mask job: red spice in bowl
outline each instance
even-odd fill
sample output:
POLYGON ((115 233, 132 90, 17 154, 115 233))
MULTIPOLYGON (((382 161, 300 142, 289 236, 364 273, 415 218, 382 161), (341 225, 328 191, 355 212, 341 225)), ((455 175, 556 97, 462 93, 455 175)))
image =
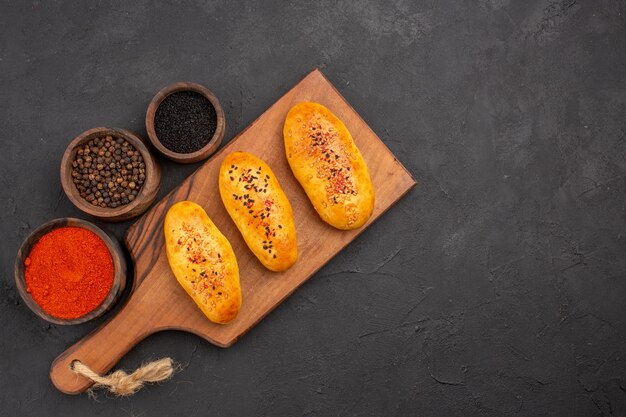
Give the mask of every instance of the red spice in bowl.
POLYGON ((49 315, 63 319, 73 319, 83 316, 97 308, 105 299, 112 288, 115 271, 111 254, 103 240, 93 232, 80 227, 61 227, 44 234, 33 247, 24 262, 26 289, 34 301, 49 315))

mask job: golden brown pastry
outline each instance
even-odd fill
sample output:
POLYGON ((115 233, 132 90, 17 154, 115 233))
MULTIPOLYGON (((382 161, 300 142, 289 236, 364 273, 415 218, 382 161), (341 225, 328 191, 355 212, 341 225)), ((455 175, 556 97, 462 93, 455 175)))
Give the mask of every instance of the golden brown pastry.
POLYGON ((233 320, 239 312, 242 301, 237 260, 229 242, 213 223, 201 206, 190 201, 183 201, 173 205, 167 212, 164 222, 164 230, 167 256, 171 269, 177 280, 211 322, 224 324, 233 320))
POLYGON ((283 131, 286 155, 290 166, 296 178, 300 183, 316 210, 323 220, 337 228, 346 230, 359 228, 366 223, 372 213, 374 206, 374 191, 367 167, 363 158, 345 125, 329 110, 320 104, 311 102, 302 102, 291 108, 286 118, 283 131))
POLYGON ((223 203, 240 232, 249 248, 265 267, 273 271, 284 271, 293 265, 298 257, 296 233, 292 210, 291 206, 274 173, 264 161, 253 155, 245 152, 234 152, 226 157, 221 166, 219 178, 219 189, 223 203))

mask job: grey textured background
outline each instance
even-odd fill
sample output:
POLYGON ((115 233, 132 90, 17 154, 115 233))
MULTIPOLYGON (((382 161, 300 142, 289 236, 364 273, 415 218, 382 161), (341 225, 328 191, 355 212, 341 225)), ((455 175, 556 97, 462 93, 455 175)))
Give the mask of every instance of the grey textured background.
MULTIPOLYGON (((160 2, 2 2, 0 8, 0 190, 2 293, 0 300, 0 413, 4 416, 300 415, 311 416, 610 416, 626 416, 626 192, 626 3, 615 0, 438 0, 367 2, 186 2, 172 8, 160 2), (318 65, 419 181, 419 186, 230 350, 221 350, 189 334, 168 331, 141 342, 119 365, 130 369, 149 359, 168 355, 188 365, 172 381, 145 389, 130 399, 71 397, 58 393, 47 378, 51 360, 99 323, 69 327, 49 326, 21 304, 13 283, 12 267, 20 242, 34 227, 54 217, 83 216, 62 194, 57 167, 66 144, 83 130, 100 125, 130 128, 144 134, 145 109, 154 92, 172 81, 189 80, 209 86, 223 102, 228 124, 227 142, 314 67, 318 65)), ((163 195, 195 169, 163 161, 163 195)), ((129 224, 100 225, 120 238, 129 224)))

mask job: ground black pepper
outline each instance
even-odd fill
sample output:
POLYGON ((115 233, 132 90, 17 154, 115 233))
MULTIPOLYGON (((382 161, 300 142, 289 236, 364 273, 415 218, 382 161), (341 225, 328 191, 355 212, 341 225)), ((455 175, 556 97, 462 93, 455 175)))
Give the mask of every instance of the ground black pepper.
POLYGON ((105 208, 115 208, 133 202, 146 179, 145 170, 145 163, 141 154, 130 143, 123 139, 107 136, 92 139, 78 149, 72 164, 72 179, 81 197, 93 205, 105 208))
POLYGON ((197 151, 206 145, 214 135, 217 125, 217 116, 216 111, 211 102, 203 95, 194 91, 179 91, 168 95, 159 105, 155 114, 154 126, 156 135, 161 143, 168 149, 177 153, 191 153, 197 151))

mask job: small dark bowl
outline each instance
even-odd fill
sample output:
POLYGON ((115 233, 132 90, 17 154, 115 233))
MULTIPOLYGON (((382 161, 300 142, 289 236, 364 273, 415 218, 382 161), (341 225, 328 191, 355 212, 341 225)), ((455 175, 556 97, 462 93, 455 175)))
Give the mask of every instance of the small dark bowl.
POLYGON ((146 131, 151 142, 158 151, 166 157, 176 162, 183 163, 193 163, 208 158, 217 148, 220 144, 223 138, 225 130, 225 118, 223 110, 217 97, 209 90, 203 86, 198 84, 187 82, 178 82, 167 86, 159 91, 153 98, 148 107, 146 115, 146 131), (193 91, 202 95, 210 101, 215 109, 217 118, 217 123, 215 132, 213 136, 203 148, 191 153, 180 153, 174 152, 166 148, 161 142, 156 134, 154 124, 155 115, 159 106, 164 99, 171 94, 180 91, 193 91))
POLYGON ((71 202, 83 212, 102 220, 114 222, 127 221, 145 212, 154 201, 157 195, 161 179, 161 169, 156 160, 142 139, 128 130, 114 128, 98 127, 84 132, 74 139, 68 146, 63 156, 60 168, 61 183, 65 193, 71 202), (146 167, 146 178, 135 199, 128 204, 113 208, 104 208, 92 205, 81 196, 72 179, 72 163, 75 158, 77 150, 90 140, 97 137, 102 137, 108 135, 126 140, 137 150, 141 153, 146 167))
POLYGON ((123 252, 117 241, 111 238, 103 231, 93 224, 80 219, 70 218, 59 218, 46 223, 37 228, 26 238, 17 254, 14 270, 16 287, 24 303, 38 316, 49 322, 60 325, 80 324, 99 317, 111 308, 120 297, 126 285, 126 264, 123 252), (24 261, 30 254, 33 247, 43 235, 55 229, 66 226, 83 228, 94 233, 103 240, 112 257, 114 268, 114 274, 113 283, 108 295, 98 307, 90 312, 78 318, 72 319, 63 319, 52 316, 45 312, 32 298, 26 290, 25 271, 24 261))

